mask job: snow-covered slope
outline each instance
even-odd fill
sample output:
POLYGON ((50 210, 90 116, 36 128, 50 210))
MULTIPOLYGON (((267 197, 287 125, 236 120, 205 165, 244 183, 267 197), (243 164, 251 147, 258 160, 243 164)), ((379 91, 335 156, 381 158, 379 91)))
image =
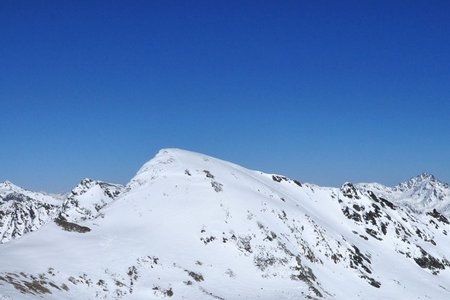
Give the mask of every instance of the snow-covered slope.
POLYGON ((340 188, 318 187, 281 176, 254 171, 204 155, 176 149, 164 149, 142 167, 126 187, 108 200, 100 213, 87 214, 94 217, 80 217, 78 208, 67 210, 65 219, 58 218, 35 232, 0 246, 0 295, 12 299, 156 299, 164 298, 188 299, 448 299, 450 295, 450 259, 449 220, 434 207, 408 207, 388 197, 404 191, 377 186, 345 184, 340 188))

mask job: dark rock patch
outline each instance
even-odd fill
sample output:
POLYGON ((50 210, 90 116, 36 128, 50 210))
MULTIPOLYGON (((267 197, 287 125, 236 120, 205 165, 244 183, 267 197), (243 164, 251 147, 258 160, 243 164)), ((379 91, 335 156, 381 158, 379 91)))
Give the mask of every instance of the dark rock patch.
POLYGON ((417 258, 414 258, 415 262, 422 268, 428 269, 433 273, 431 274, 437 275, 440 271, 445 269, 446 265, 438 259, 434 257, 427 252, 419 246, 419 248, 421 251, 422 256, 417 258))
POLYGON ((75 223, 69 222, 61 215, 53 221, 59 226, 66 231, 73 232, 84 233, 89 232, 92 230, 88 227, 79 225, 75 223))
POLYGON ((434 208, 432 212, 427 212, 426 214, 436 219, 441 222, 446 224, 450 224, 449 220, 435 209, 434 208))

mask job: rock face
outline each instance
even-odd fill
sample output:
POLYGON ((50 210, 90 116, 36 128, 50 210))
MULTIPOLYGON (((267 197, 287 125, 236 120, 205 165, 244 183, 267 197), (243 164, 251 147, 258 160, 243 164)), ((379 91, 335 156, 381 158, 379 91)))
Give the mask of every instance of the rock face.
POLYGON ((448 187, 434 178, 423 175, 392 188, 376 184, 345 184, 339 188, 320 187, 278 175, 254 171, 201 154, 175 149, 164 149, 144 165, 125 187, 84 179, 59 207, 54 219, 35 233, 0 246, 0 296, 23 299, 60 299, 64 298, 81 299, 290 299, 447 299, 450 294, 450 241, 448 235, 450 225, 446 212, 438 209, 450 200, 446 195, 448 187), (425 189, 440 189, 435 192, 427 193, 425 189))

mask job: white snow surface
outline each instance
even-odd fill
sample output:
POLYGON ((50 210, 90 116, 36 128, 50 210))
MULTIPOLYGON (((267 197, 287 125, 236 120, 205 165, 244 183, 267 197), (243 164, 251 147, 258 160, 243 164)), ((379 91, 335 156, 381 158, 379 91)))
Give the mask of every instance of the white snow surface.
POLYGON ((433 198, 426 191, 432 184, 417 189, 405 185, 389 188, 374 184, 345 184, 340 188, 321 187, 296 181, 283 176, 254 171, 205 155, 177 149, 163 149, 139 170, 135 177, 124 187, 103 183, 103 190, 93 181, 85 182, 88 192, 72 192, 72 197, 80 194, 76 205, 62 205, 59 212, 65 220, 45 223, 40 229, 0 245, 0 299, 308 299, 450 299, 450 258, 449 221, 439 210, 449 201, 447 185, 439 183, 444 196, 433 198), (408 196, 414 201, 405 205, 408 196))

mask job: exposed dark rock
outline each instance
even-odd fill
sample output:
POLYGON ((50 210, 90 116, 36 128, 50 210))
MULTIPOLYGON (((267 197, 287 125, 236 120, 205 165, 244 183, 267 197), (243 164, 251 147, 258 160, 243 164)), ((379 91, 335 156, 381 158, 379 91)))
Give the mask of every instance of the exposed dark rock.
POLYGON ((300 187, 302 187, 302 185, 299 181, 295 180, 293 180, 294 183, 300 187))
POLYGON ((396 206, 391 202, 386 199, 385 199, 381 197, 377 197, 372 191, 368 191, 367 193, 371 198, 373 200, 378 203, 380 203, 383 207, 387 207, 386 206, 394 210, 396 209, 396 206))
POLYGON ((72 232, 85 233, 90 231, 92 230, 88 227, 79 225, 75 223, 69 222, 62 216, 61 215, 53 221, 59 226, 66 231, 72 232))
POLYGON ((375 230, 368 228, 365 229, 365 230, 367 234, 368 234, 378 240, 380 240, 382 239, 377 236, 377 232, 375 230))
POLYGON ((211 185, 213 189, 217 192, 219 192, 223 191, 223 185, 220 183, 215 181, 211 181, 211 185))
POLYGON ((288 181, 289 180, 285 177, 284 176, 272 175, 272 179, 277 182, 280 182, 284 180, 284 181, 288 181))
POLYGON ((387 233, 387 224, 383 222, 381 224, 381 229, 384 235, 388 234, 387 233))
POLYGON ((371 265, 371 262, 369 258, 360 252, 359 248, 355 247, 357 246, 352 245, 352 246, 354 250, 350 249, 347 250, 349 250, 350 266, 351 268, 358 269, 358 267, 360 267, 365 271, 370 274, 372 273, 372 272, 368 266, 365 265, 367 264, 371 265))
POLYGON ((377 288, 380 288, 381 287, 381 283, 377 281, 373 278, 369 277, 365 275, 361 275, 360 277, 367 280, 368 283, 377 288))
POLYGON ((206 174, 207 179, 208 178, 214 179, 215 178, 214 175, 213 175, 209 172, 211 171, 205 170, 202 171, 206 174))
POLYGON ((342 209, 343 214, 349 219, 352 219, 357 222, 361 222, 361 215, 359 213, 352 211, 350 211, 348 207, 346 207, 342 209))
POLYGON ((432 273, 432 274, 437 275, 440 271, 445 269, 446 265, 438 259, 434 257, 427 252, 419 246, 418 246, 421 251, 422 257, 414 258, 415 261, 420 267, 428 269, 433 272, 432 273))
POLYGON ((360 199, 360 197, 355 187, 352 183, 345 183, 340 189, 343 195, 344 196, 348 198, 355 199, 360 199))
POLYGON ((380 197, 381 198, 379 198, 382 204, 384 204, 391 209, 395 210, 396 208, 396 206, 391 202, 385 199, 380 197))
POLYGON ((432 212, 427 212, 426 214, 436 219, 441 222, 446 224, 450 224, 449 220, 435 209, 434 208, 432 212))

